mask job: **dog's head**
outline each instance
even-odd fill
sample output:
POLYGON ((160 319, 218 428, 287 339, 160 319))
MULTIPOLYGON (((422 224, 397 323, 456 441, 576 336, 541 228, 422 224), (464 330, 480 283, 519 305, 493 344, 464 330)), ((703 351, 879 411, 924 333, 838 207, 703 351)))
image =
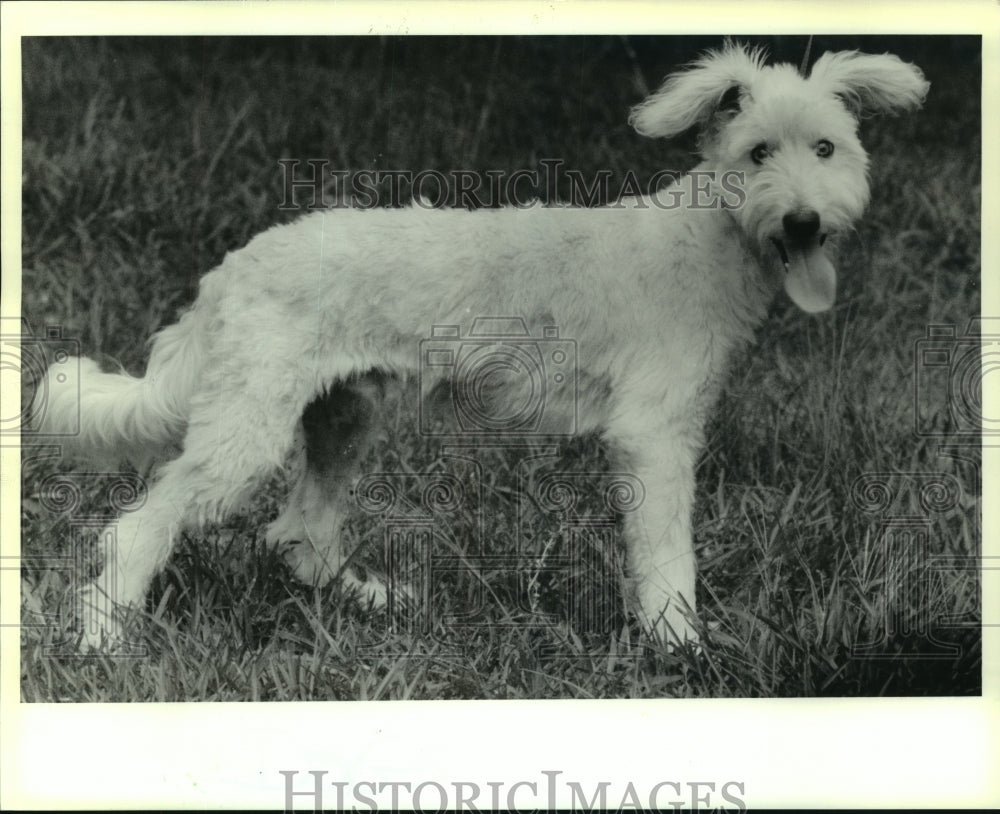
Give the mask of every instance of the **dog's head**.
POLYGON ((720 51, 710 52, 684 71, 669 76, 662 87, 631 111, 630 123, 642 136, 671 137, 695 126, 700 126, 700 150, 711 170, 742 172, 744 198, 732 213, 765 264, 784 266, 784 286, 791 299, 806 312, 822 312, 833 306, 836 290, 836 270, 823 248, 828 236, 850 227, 861 216, 868 201, 867 156, 857 136, 858 119, 865 115, 913 109, 921 105, 929 87, 920 69, 890 54, 870 55, 852 51, 823 54, 806 76, 790 64, 766 66, 764 51, 730 43, 720 51))

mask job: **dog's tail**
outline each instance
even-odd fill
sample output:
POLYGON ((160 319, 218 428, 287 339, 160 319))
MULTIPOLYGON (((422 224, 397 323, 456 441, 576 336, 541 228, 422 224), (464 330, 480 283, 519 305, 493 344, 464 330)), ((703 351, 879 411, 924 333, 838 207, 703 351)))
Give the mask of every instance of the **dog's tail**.
POLYGON ((140 464, 158 456, 161 451, 179 442, 186 428, 190 401, 203 368, 208 326, 212 304, 200 301, 177 322, 161 331, 152 339, 152 350, 145 377, 137 378, 125 373, 103 373, 95 361, 81 357, 78 365, 64 364, 48 371, 46 385, 40 388, 33 413, 40 417, 39 433, 63 436, 67 450, 80 456, 105 462, 125 460, 140 464))

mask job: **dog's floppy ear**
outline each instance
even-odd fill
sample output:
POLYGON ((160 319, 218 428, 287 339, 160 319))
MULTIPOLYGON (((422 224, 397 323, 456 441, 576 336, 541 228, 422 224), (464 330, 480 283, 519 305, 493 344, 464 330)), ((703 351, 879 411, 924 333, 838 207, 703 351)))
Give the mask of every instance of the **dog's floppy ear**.
POLYGON ((827 91, 840 97, 856 115, 896 112, 918 108, 926 96, 929 86, 920 69, 892 54, 872 55, 851 51, 825 53, 814 65, 809 78, 810 83, 818 83, 827 91))
POLYGON ((765 56, 762 49, 749 50, 743 45, 727 43, 721 51, 711 51, 697 61, 687 70, 668 76, 661 88, 631 110, 628 123, 641 135, 652 137, 671 137, 707 120, 721 108, 738 106, 739 95, 747 88, 761 67, 765 56))

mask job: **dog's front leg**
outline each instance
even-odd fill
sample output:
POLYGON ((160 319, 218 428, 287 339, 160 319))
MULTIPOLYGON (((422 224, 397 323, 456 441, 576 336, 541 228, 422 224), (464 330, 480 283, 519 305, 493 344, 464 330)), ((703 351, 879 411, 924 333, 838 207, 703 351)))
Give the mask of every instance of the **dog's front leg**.
POLYGON ((696 566, 691 531, 696 451, 686 440, 691 436, 671 426, 662 426, 655 434, 615 439, 622 454, 621 461, 624 468, 639 478, 645 490, 644 500, 637 510, 625 516, 625 533, 628 553, 629 593, 637 606, 636 610, 646 627, 663 642, 673 644, 697 641, 698 636, 694 628, 696 566))

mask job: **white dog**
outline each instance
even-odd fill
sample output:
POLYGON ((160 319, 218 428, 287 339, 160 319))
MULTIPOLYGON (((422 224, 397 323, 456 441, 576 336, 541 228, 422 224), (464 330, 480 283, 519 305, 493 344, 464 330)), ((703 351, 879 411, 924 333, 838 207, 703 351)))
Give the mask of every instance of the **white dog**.
MULTIPOLYGON (((827 241, 860 219, 868 200, 867 157, 857 137, 858 115, 917 108, 929 89, 919 69, 889 54, 825 53, 805 77, 791 65, 765 66, 762 53, 731 44, 668 78, 663 87, 633 109, 630 122, 643 136, 671 137, 698 125, 701 136, 697 183, 687 175, 662 192, 618 207, 427 211, 423 208, 321 211, 262 233, 204 277, 194 308, 155 337, 146 378, 102 373, 94 361, 81 360, 79 381, 58 382, 50 375, 46 427, 52 433, 71 425, 81 410, 78 452, 137 454, 182 443, 182 453, 162 466, 143 507, 119 518, 106 562, 115 603, 126 606, 142 601, 154 573, 163 566, 181 529, 215 521, 242 506, 304 436, 307 460, 286 510, 269 528, 270 540, 289 543, 296 574, 308 581, 340 571, 339 529, 368 432, 368 400, 378 396, 378 378, 417 370, 420 343, 435 325, 469 325, 476 316, 521 315, 536 337, 549 325, 577 342, 580 389, 554 387, 546 393, 546 418, 576 410, 578 431, 602 430, 620 469, 639 477, 646 500, 624 523, 636 608, 647 625, 671 643, 694 639, 695 569, 691 530, 694 472, 706 418, 733 353, 746 346, 780 288, 806 312, 822 312, 835 303, 836 276, 827 241)), ((97 586, 90 586, 84 601, 100 616, 86 639, 92 646, 119 635, 117 614, 103 611, 97 586)))

